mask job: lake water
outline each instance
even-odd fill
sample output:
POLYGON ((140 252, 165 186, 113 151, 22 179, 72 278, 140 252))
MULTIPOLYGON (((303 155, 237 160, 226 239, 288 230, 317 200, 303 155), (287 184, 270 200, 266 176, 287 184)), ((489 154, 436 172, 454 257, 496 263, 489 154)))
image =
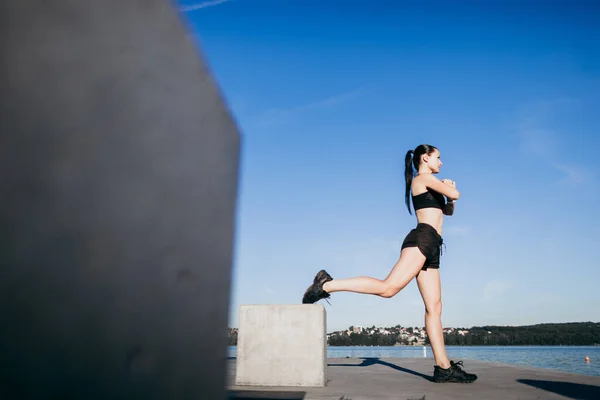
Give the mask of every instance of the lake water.
MULTIPOLYGON (((447 346, 446 350, 449 358, 455 360, 464 360, 466 369, 468 370, 468 359, 478 360, 552 369, 586 375, 600 376, 600 346, 447 346), (586 355, 590 359, 589 363, 585 361, 586 355)), ((330 346, 328 350, 328 358, 340 358, 351 357, 355 358, 366 357, 395 358, 433 358, 430 346, 396 346, 392 347, 380 346, 365 347, 357 346, 346 347, 330 346)), ((235 357, 237 348, 232 345, 229 349, 229 357, 235 357)))

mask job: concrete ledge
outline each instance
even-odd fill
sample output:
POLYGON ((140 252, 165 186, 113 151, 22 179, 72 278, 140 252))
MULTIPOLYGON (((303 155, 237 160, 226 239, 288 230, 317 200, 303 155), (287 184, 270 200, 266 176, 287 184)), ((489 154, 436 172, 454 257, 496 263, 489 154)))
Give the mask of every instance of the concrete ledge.
POLYGON ((236 370, 236 385, 253 386, 317 387, 324 387, 326 383, 327 354, 326 313, 323 306, 314 304, 306 305, 240 305, 239 316, 236 370))
MULTIPOLYGON (((425 399, 447 400, 464 399, 503 400, 600 399, 600 376, 589 376, 524 366, 475 360, 464 360, 467 371, 477 374, 479 378, 474 384, 439 384, 431 381, 435 360, 430 356, 426 358, 328 358, 327 381, 326 387, 310 388, 272 388, 248 387, 228 385, 229 392, 233 399, 287 399, 318 400, 331 399, 366 400, 410 400, 425 399)), ((229 363, 229 382, 233 382, 236 365, 232 359, 229 363)))

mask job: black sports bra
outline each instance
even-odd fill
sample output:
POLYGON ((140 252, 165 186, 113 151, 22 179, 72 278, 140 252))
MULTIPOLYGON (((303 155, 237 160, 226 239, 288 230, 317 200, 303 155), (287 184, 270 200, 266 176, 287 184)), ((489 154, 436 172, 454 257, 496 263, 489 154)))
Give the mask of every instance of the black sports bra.
POLYGON ((442 209, 445 204, 445 196, 427 187, 427 191, 418 195, 412 195, 413 204, 415 211, 424 208, 435 208, 442 209))

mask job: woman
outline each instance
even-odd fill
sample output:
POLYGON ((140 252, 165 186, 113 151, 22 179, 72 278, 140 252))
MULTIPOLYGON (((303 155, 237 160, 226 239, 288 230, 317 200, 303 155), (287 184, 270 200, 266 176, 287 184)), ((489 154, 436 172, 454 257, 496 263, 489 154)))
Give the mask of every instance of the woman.
POLYGON ((462 362, 455 363, 446 357, 441 317, 441 288, 439 271, 442 240, 443 215, 452 215, 454 211, 454 203, 460 196, 454 182, 448 179, 440 180, 434 175, 439 173, 442 164, 439 151, 433 145, 421 144, 416 149, 407 151, 405 162, 405 178, 406 182, 405 203, 411 215, 410 201, 411 193, 417 219, 417 225, 406 237, 403 242, 399 259, 387 277, 383 280, 370 277, 363 277, 335 280, 324 270, 318 272, 312 284, 306 291, 302 303, 309 304, 325 298, 329 298, 331 293, 342 291, 376 295, 390 299, 401 290, 415 277, 425 306, 425 327, 434 354, 435 362, 433 380, 437 382, 453 382, 470 383, 477 379, 476 375, 467 373, 460 368, 462 362))

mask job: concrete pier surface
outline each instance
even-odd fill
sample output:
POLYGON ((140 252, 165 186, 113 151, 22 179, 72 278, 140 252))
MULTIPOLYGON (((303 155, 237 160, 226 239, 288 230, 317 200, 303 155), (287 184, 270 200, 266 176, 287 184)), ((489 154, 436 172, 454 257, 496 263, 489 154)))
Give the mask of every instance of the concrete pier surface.
POLYGON ((331 358, 327 360, 327 387, 261 387, 235 386, 236 359, 232 357, 229 361, 229 399, 304 399, 368 400, 385 399, 412 400, 439 400, 470 399, 485 400, 573 399, 600 400, 600 376, 587 376, 545 369, 473 360, 463 360, 465 369, 478 375, 478 380, 471 384, 462 384, 450 383, 440 384, 430 381, 433 371, 433 358, 331 358))

